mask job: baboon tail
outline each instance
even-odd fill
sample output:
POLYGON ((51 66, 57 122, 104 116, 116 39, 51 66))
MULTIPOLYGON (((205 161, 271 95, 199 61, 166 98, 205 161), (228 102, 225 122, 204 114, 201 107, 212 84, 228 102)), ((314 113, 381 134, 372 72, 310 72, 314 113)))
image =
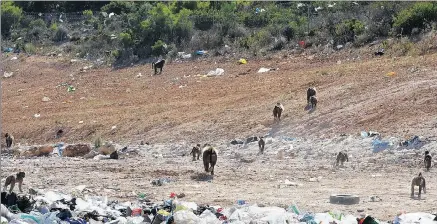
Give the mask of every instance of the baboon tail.
POLYGON ((155 62, 152 62, 152 69, 154 69, 155 62))

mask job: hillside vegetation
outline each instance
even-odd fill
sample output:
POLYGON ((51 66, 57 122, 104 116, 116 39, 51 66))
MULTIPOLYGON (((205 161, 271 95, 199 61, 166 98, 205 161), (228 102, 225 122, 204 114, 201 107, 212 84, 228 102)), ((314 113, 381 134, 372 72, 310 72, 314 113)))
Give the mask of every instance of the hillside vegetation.
MULTIPOLYGON (((15 45, 20 51, 32 54, 62 53, 76 57, 103 62, 109 65, 119 66, 142 62, 158 57, 175 58, 178 52, 192 53, 198 50, 206 50, 212 55, 229 57, 233 55, 249 57, 267 55, 271 52, 285 49, 294 50, 298 53, 304 48, 309 48, 316 52, 330 53, 335 50, 341 50, 345 47, 360 47, 377 40, 392 37, 408 37, 398 49, 403 54, 407 54, 413 42, 420 40, 423 34, 435 30, 437 18, 437 3, 433 2, 257 2, 240 0, 231 2, 195 1, 151 2, 127 2, 122 1, 108 2, 38 2, 34 1, 22 2, 3 1, 1 5, 2 15, 2 47, 11 47, 15 45)), ((387 48, 387 43, 383 42, 380 47, 387 48)), ((422 49, 421 53, 429 49, 422 49)))

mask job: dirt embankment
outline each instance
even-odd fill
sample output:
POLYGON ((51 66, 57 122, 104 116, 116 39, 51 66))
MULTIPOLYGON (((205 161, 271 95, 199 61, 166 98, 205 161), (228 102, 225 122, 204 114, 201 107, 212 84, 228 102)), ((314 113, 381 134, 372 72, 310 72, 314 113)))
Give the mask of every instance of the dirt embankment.
POLYGON ((271 60, 249 61, 247 65, 239 65, 235 62, 192 62, 167 64, 162 75, 153 76, 149 64, 120 70, 112 70, 108 68, 79 71, 88 64, 84 62, 72 63, 66 59, 30 56, 20 56, 18 60, 3 57, 4 71, 14 72, 12 77, 2 79, 2 133, 11 132, 18 142, 26 143, 71 142, 88 142, 98 135, 102 135, 104 139, 122 142, 143 140, 153 142, 186 140, 192 142, 234 138, 267 133, 273 127, 275 132, 296 136, 316 136, 327 137, 344 133, 357 133, 362 130, 374 130, 389 135, 404 137, 411 135, 435 135, 437 106, 436 102, 437 90, 436 62, 437 54, 423 56, 394 58, 383 57, 341 61, 302 57, 275 57, 271 60), (316 111, 310 114, 304 110, 307 86, 317 86, 319 103, 316 111), (272 107, 279 101, 285 105, 284 118, 279 127, 273 126, 272 107), (224 75, 217 77, 199 77, 218 67, 225 70, 224 75), (280 70, 263 73, 256 73, 260 67, 272 67, 280 70), (60 139, 54 139, 57 129, 63 129, 65 135, 60 139), (76 90, 69 93, 63 83, 74 86, 76 90), (49 102, 42 102, 43 97, 49 97, 49 102), (386 76, 390 72, 395 72, 394 76, 386 76), (40 117, 33 116, 40 113, 40 117))

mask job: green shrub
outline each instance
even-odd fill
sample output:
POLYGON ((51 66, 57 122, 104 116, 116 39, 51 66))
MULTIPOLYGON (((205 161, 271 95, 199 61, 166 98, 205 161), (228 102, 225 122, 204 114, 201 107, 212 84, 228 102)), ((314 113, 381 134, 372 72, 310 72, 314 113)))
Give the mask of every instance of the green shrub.
POLYGON ((9 37, 11 28, 12 27, 20 22, 20 20, 22 17, 22 9, 14 5, 15 4, 11 1, 2 1, 1 4, 1 32, 2 36, 7 37, 9 37))
POLYGON ((60 28, 56 28, 56 29, 53 39, 55 42, 59 42, 67 40, 68 36, 67 30, 65 28, 61 27, 58 27, 60 28))
POLYGON ((27 40, 32 42, 41 40, 44 35, 47 34, 47 27, 45 22, 41 19, 38 19, 31 22, 30 21, 29 27, 27 31, 27 35, 26 38, 27 40))
POLYGON ((54 31, 58 30, 58 26, 57 23, 52 23, 50 26, 50 30, 54 32, 54 31))
POLYGON ((152 55, 157 56, 165 55, 167 52, 166 47, 167 49, 167 45, 161 40, 157 40, 159 41, 156 41, 154 45, 152 45, 152 55))
POLYGON ((394 31, 397 33, 411 34, 411 31, 415 28, 423 29, 428 24, 433 21, 437 21, 437 7, 436 3, 430 2, 418 2, 408 8, 403 10, 395 17, 393 25, 394 31))
POLYGON ((120 33, 120 38, 122 43, 124 47, 130 47, 133 43, 133 41, 131 35, 128 33, 122 32, 124 33, 120 33))
POLYGON ((26 43, 24 46, 24 51, 29 54, 35 54, 36 52, 36 47, 31 43, 26 43))
POLYGON ((350 19, 352 20, 347 20, 337 25, 336 24, 335 31, 337 43, 344 43, 354 41, 356 35, 361 35, 365 29, 365 27, 363 23, 358 20, 354 19, 350 19))
POLYGON ((93 13, 92 10, 85 10, 83 11, 83 15, 84 15, 86 19, 91 19, 93 17, 93 13))

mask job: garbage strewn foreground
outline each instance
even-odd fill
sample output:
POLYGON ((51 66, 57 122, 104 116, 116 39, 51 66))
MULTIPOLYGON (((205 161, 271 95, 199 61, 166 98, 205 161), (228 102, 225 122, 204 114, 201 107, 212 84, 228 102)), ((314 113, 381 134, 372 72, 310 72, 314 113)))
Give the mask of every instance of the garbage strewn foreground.
MULTIPOLYGON (((235 223, 239 224, 248 223, 265 223, 274 224, 297 223, 346 223, 372 224, 381 222, 370 216, 355 217, 351 215, 344 215, 339 212, 313 213, 302 211, 295 204, 286 209, 278 207, 260 207, 256 205, 248 205, 242 200, 238 200, 236 206, 229 208, 222 208, 218 206, 198 205, 193 202, 185 202, 176 198, 176 194, 172 193, 169 199, 158 203, 149 201, 142 193, 135 202, 126 202, 110 201, 107 197, 87 196, 81 198, 50 191, 45 192, 30 190, 35 195, 23 196, 17 196, 13 194, 2 193, 1 218, 1 223, 17 224, 28 223, 36 224, 61 223, 82 224, 86 223, 137 224, 141 223, 164 224, 169 223, 186 224, 197 223, 214 224, 235 223)), ((425 213, 404 213, 394 217, 393 223, 437 223, 437 216, 425 213)))

